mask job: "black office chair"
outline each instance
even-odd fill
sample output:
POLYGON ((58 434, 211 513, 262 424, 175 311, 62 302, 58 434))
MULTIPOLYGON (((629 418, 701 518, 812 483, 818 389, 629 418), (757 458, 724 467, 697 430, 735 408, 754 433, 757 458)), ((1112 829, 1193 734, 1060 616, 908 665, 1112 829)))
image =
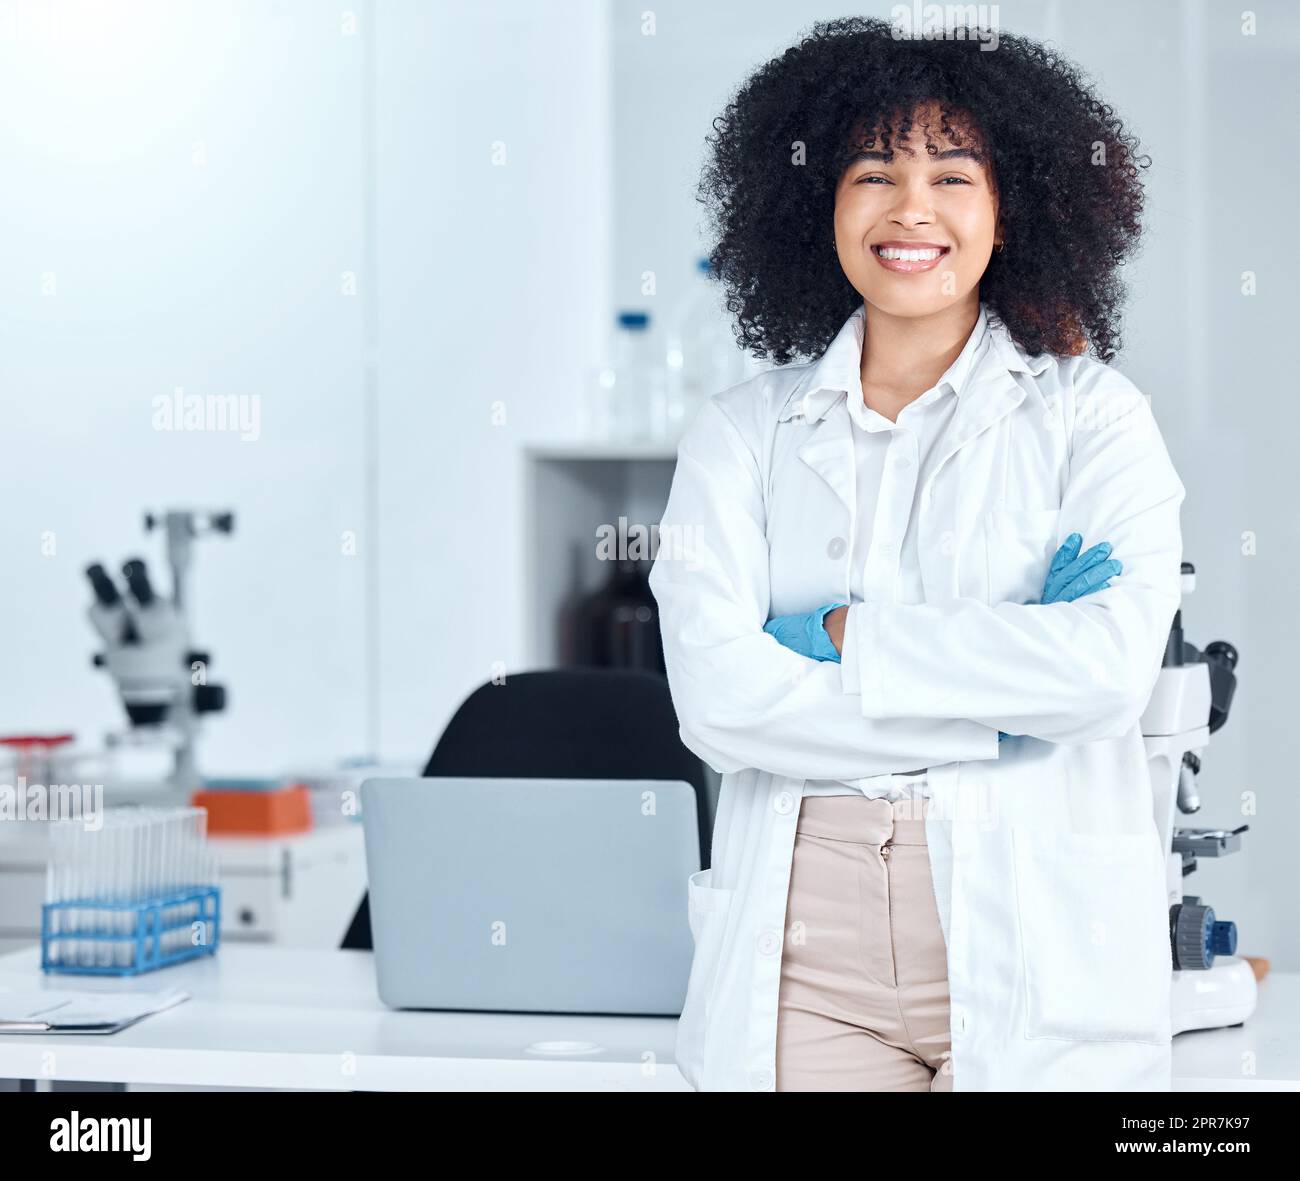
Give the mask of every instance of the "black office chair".
MULTIPOLYGON (((446 727, 423 773, 425 777, 469 776, 478 777, 651 779, 684 781, 695 787, 702 868, 709 865, 710 833, 703 762, 682 744, 667 682, 663 675, 647 672, 583 668, 529 672, 510 676, 503 685, 483 684, 464 701, 446 727)), ((345 949, 372 949, 368 895, 362 900, 341 946, 345 949)))

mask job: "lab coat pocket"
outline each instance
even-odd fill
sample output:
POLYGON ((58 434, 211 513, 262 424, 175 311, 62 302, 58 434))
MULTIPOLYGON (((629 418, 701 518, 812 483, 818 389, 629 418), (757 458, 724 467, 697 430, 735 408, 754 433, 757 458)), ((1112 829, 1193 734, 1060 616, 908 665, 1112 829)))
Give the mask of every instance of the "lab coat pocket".
POLYGON ((1058 544, 1059 509, 994 509, 984 514, 983 525, 988 599, 989 604, 1039 602, 1049 566, 1058 544))
POLYGON ((695 945, 683 1009, 677 1028, 675 1054, 678 1069, 693 1088, 700 1089, 705 1057, 705 1039, 711 999, 719 967, 727 919, 735 891, 711 886, 713 869, 704 869, 690 875, 688 887, 690 928, 695 945))
POLYGON ((1013 827, 1015 878, 1025 990, 1026 1037, 1090 1041, 1127 1041, 1166 1043, 1170 1040, 1171 957, 1163 860, 1154 827, 1150 833, 1067 833, 1013 827))

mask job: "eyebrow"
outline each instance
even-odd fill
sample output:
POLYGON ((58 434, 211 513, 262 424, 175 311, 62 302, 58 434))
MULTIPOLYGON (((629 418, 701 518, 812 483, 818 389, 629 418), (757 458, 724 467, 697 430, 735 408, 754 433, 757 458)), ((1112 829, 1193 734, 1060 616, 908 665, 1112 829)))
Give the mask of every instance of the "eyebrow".
MULTIPOLYGON (((930 160, 936 161, 964 158, 978 162, 978 158, 973 150, 966 148, 953 148, 936 153, 930 160)), ((879 150, 863 150, 856 153, 849 161, 849 165, 861 161, 886 161, 886 152, 879 150)), ((906 149, 897 149, 898 152, 906 149)))

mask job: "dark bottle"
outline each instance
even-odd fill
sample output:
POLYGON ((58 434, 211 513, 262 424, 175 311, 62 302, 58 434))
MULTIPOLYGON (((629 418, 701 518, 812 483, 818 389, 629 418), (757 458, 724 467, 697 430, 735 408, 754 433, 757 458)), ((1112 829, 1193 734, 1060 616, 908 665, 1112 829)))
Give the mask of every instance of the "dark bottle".
POLYGON ((610 576, 604 586, 584 599, 576 613, 574 640, 575 663, 584 666, 646 670, 663 673, 665 668, 656 603, 648 582, 649 564, 631 559, 621 559, 610 563, 610 576))

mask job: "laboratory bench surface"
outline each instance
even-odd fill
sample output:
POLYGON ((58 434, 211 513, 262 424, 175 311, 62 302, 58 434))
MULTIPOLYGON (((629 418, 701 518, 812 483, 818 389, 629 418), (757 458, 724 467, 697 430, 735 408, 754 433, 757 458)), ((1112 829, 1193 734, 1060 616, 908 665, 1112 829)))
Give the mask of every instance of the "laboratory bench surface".
POLYGON ((554 1091, 691 1090, 672 1063, 676 1017, 619 1017, 390 1010, 377 996, 372 953, 360 951, 290 949, 229 944, 212 956, 131 979, 41 973, 37 946, 0 956, 0 991, 185 988, 192 999, 114 1034, 93 1036, 0 1034, 0 1078, 40 1079, 50 1077, 80 1081, 325 1090, 481 1090, 554 1091))
MULTIPOLYGON (((130 980, 42 974, 35 945, 0 957, 0 991, 185 988, 193 999, 108 1036, 0 1035, 0 1078, 69 1080, 161 1085, 326 1090, 690 1091, 672 1061, 676 1018, 396 1011, 384 1007, 376 992, 372 956, 369 952, 226 945, 215 956, 130 980)), ((1175 1091, 1300 1090, 1300 974, 1274 973, 1260 985, 1257 1012, 1242 1027, 1180 1034, 1173 1043, 1175 1091)))

